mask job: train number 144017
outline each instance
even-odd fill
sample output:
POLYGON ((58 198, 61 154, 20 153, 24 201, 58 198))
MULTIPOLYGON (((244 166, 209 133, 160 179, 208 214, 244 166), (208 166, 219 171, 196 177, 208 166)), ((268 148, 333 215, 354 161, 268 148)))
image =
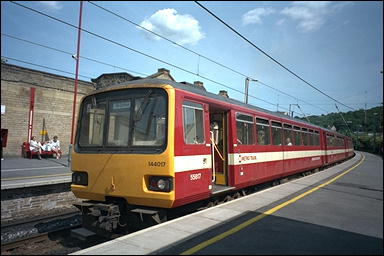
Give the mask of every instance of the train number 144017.
POLYGON ((153 161, 149 161, 148 164, 149 166, 154 167, 165 167, 166 163, 167 162, 159 162, 153 161))

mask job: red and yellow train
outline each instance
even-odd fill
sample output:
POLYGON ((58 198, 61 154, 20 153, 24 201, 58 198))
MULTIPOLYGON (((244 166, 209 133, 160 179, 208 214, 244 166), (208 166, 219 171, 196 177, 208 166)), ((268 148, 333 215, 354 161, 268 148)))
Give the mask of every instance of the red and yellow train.
POLYGON ((344 160, 354 155, 353 145, 351 139, 335 132, 279 113, 269 111, 222 96, 207 92, 204 88, 191 84, 155 79, 144 79, 113 86, 95 92, 83 98, 79 111, 76 136, 71 158, 72 176, 71 188, 76 197, 89 200, 77 205, 83 211, 83 226, 98 233, 102 231, 114 232, 120 228, 124 229, 136 220, 143 220, 148 217, 160 222, 165 219, 168 210, 213 198, 229 193, 235 193, 245 188, 309 170, 319 168, 344 160))

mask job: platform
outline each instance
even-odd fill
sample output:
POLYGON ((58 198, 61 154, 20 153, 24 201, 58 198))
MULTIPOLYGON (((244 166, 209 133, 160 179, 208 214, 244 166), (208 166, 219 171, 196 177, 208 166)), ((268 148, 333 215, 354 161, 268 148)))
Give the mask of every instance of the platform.
MULTIPOLYGON (((131 255, 154 254, 189 254, 194 252, 187 250, 197 243, 203 244, 212 239, 217 233, 218 242, 227 231, 224 231, 224 226, 228 225, 228 229, 236 225, 232 223, 241 223, 247 219, 246 216, 258 213, 260 217, 255 218, 263 218, 262 213, 271 208, 286 204, 293 198, 318 186, 322 183, 338 175, 359 162, 362 158, 362 154, 358 153, 355 157, 343 163, 314 174, 254 193, 236 200, 232 201, 173 220, 130 234, 108 242, 73 253, 73 255, 116 255, 120 254, 131 255)), ((377 239, 382 242, 382 180, 381 182, 381 195, 381 201, 374 201, 381 210, 381 230, 374 232, 373 237, 381 237, 377 239)), ((220 255, 227 254, 233 254, 233 252, 218 252, 220 255)), ((255 250, 243 254, 258 254, 255 250)), ((249 239, 250 235, 245 233, 245 240, 249 239)), ((206 251, 200 253, 211 254, 213 251, 206 251)), ((232 246, 230 242, 226 242, 226 245, 232 246)), ((382 252, 382 246, 378 250, 382 252)), ((325 200, 328 200, 328 194, 325 200)), ((315 206, 310 209, 316 209, 315 206)), ((221 244, 220 247, 226 247, 221 244)), ((202 249, 205 246, 200 245, 202 249)), ((254 244, 258 244, 256 240, 254 244)))
POLYGON ((64 157, 60 159, 50 158, 43 158, 42 160, 16 157, 14 158, 7 158, 1 161, 1 190, 8 189, 31 187, 71 182, 71 172, 69 167, 68 158, 64 157))

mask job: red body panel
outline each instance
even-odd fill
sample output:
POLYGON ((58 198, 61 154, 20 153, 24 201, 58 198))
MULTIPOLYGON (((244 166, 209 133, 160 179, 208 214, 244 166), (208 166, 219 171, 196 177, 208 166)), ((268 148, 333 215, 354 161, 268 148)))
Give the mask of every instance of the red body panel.
MULTIPOLYGON (((345 144, 341 147, 327 146, 326 132, 318 127, 314 127, 308 124, 299 123, 292 120, 286 120, 273 115, 260 112, 236 105, 232 105, 225 101, 221 101, 178 89, 176 89, 175 98, 175 137, 174 152, 175 158, 187 156, 211 156, 212 152, 210 144, 210 121, 209 108, 219 109, 226 113, 227 117, 227 159, 234 158, 233 163, 229 162, 227 172, 227 186, 232 186, 238 189, 276 179, 289 175, 307 170, 316 168, 342 160, 353 155, 353 146, 347 137, 343 136, 345 144), (254 117, 262 118, 313 130, 318 132, 319 136, 320 145, 314 146, 295 145, 291 146, 261 145, 237 145, 236 130, 236 112, 251 115, 254 117), (184 142, 183 119, 183 112, 182 105, 185 100, 203 105, 204 111, 204 127, 205 143, 189 145, 184 142), (258 159, 262 154, 264 157, 269 154, 273 155, 277 160, 270 160, 262 162, 245 163, 248 159, 258 159), (337 153, 327 155, 327 151, 331 152, 337 150, 337 153)), ((212 169, 208 166, 208 168, 192 170, 175 170, 175 198, 174 207, 178 206, 210 197, 212 185, 212 169), (200 179, 193 179, 194 175, 200 175, 200 179)), ((256 136, 256 126, 254 125, 254 133, 256 136)), ((189 165, 188 160, 184 164, 189 165)))

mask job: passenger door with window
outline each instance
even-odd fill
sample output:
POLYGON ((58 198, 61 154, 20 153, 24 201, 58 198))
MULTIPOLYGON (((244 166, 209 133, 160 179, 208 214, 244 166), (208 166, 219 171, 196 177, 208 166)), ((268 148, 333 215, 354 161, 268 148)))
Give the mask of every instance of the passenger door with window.
POLYGON ((204 193, 209 193, 212 178, 211 169, 211 151, 209 135, 209 125, 208 127, 209 113, 207 110, 207 105, 198 101, 180 98, 180 108, 176 108, 175 133, 175 153, 174 166, 176 178, 176 199, 189 200, 188 198, 198 197, 204 193))

